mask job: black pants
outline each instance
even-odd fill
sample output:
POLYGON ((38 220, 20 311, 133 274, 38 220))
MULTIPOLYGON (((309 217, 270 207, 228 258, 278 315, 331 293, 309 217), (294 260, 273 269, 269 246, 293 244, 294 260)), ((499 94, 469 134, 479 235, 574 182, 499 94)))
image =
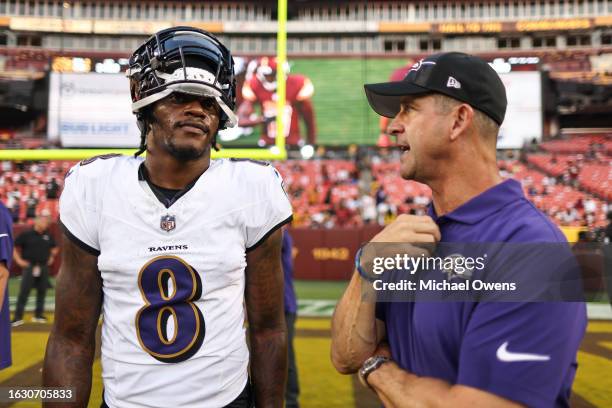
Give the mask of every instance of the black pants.
MULTIPOLYGON (((254 401, 251 388, 250 379, 241 393, 236 399, 223 408, 254 408, 254 401)), ((107 404, 105 403, 104 398, 104 392, 103 390, 102 398, 102 402, 100 408, 109 408, 107 404)))
POLYGON ((48 287, 48 268, 45 264, 39 266, 41 270, 39 277, 34 277, 32 272, 33 272, 34 265, 30 265, 23 270, 21 283, 17 303, 14 320, 19 320, 23 319, 25 306, 31 289, 33 286, 37 289, 35 316, 38 317, 43 317, 46 292, 48 287))
POLYGON ((285 408, 298 408, 299 406, 298 400, 299 392, 299 385, 297 368, 295 359, 295 355, 293 343, 295 331, 296 313, 285 313, 288 337, 288 374, 285 395, 285 408))

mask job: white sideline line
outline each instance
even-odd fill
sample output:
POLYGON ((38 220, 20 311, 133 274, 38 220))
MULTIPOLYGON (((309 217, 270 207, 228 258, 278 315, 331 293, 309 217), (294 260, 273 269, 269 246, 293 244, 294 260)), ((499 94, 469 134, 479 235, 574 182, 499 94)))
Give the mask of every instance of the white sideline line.
POLYGON ((590 320, 612 320, 612 307, 610 304, 596 303, 587 303, 587 315, 590 320))

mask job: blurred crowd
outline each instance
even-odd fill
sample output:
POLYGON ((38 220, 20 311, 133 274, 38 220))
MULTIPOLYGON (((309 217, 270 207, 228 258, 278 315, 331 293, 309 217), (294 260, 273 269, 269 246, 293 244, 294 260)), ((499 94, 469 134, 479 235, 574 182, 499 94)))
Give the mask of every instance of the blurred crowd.
POLYGON ((64 175, 73 163, 69 162, 19 162, 3 161, 0 165, 0 198, 6 206, 10 212, 14 223, 30 221, 39 215, 49 215, 56 219, 58 212, 58 200, 63 184, 64 175))
MULTIPOLYGON (((274 164, 283 176, 286 190, 294 206, 294 227, 327 228, 325 229, 389 224, 401 213, 425 215, 431 199, 431 192, 428 187, 415 182, 402 180, 399 175, 399 151, 392 148, 381 148, 349 146, 348 149, 326 150, 320 148, 311 160, 294 158, 274 164)), ((607 225, 606 215, 612 210, 607 196, 598 193, 607 192, 612 168, 608 155, 568 155, 540 153, 501 152, 499 157, 500 175, 505 178, 511 177, 520 180, 529 199, 561 226, 587 227, 595 233, 607 225), (591 169, 585 179, 585 169, 591 169)), ((0 166, 0 197, 9 209, 15 222, 26 222, 42 214, 58 217, 58 198, 62 188, 64 175, 73 163, 66 161, 34 162, 19 162, 3 161, 0 166)))

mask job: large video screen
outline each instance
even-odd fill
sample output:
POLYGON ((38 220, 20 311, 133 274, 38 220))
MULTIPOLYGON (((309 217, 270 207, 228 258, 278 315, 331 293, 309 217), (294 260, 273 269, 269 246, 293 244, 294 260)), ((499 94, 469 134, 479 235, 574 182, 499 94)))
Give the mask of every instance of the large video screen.
POLYGON ((59 139, 63 147, 136 147, 139 143, 139 131, 137 127, 135 117, 131 111, 131 102, 128 81, 124 74, 70 73, 58 73, 52 72, 50 79, 49 105, 48 122, 48 135, 50 139, 59 139))
MULTIPOLYGON (((381 128, 380 119, 368 106, 363 89, 363 83, 388 81, 395 70, 415 62, 409 59, 367 58, 301 58, 289 60, 286 82, 287 102, 284 113, 286 145, 291 146, 307 144, 329 145, 376 144, 381 128)), ((50 88, 48 133, 51 139, 59 139, 63 147, 136 147, 139 142, 139 133, 134 116, 131 112, 128 81, 124 74, 72 73, 51 73, 50 88)), ((240 119, 238 127, 221 132, 219 142, 225 147, 266 146, 273 144, 276 136, 276 92, 275 61, 273 57, 245 58, 237 57, 237 111, 240 119)), ((521 148, 526 141, 540 140, 542 133, 542 109, 540 73, 535 71, 501 73, 508 95, 508 109, 498 142, 498 148, 521 148)))
POLYGON ((542 127, 543 125, 541 75, 539 71, 520 71, 518 72, 511 72, 500 75, 506 89, 508 105, 504 121, 501 127, 498 139, 498 148, 503 149, 517 149, 522 147, 525 143, 529 143, 535 139, 539 142, 542 137, 542 127))

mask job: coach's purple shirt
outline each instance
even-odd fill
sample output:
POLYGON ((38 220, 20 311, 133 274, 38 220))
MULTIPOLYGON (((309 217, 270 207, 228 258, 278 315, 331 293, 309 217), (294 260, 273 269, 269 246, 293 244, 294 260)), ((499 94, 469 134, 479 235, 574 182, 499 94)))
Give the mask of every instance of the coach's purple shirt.
MULTIPOLYGON (((453 384, 471 386, 532 407, 569 407, 569 397, 577 366, 576 353, 586 328, 586 309, 584 303, 424 302, 411 303, 407 302, 386 303, 378 302, 376 316, 385 322, 387 335, 393 358, 402 368, 419 376, 439 378, 453 384), (511 361, 519 352, 540 356, 540 361, 511 361)), ((506 180, 467 202, 450 213, 437 217, 432 207, 428 213, 440 228, 443 242, 509 242, 513 243, 564 242, 565 238, 559 229, 525 198, 520 184, 514 180, 506 180)))
MULTIPOLYGON (((8 287, 8 283, 5 290, 4 301, 0 311, 0 369, 5 368, 11 365, 11 332, 8 287)), ((4 261, 10 271, 13 250, 13 244, 12 221, 11 215, 7 208, 0 201, 0 261, 4 261)))

